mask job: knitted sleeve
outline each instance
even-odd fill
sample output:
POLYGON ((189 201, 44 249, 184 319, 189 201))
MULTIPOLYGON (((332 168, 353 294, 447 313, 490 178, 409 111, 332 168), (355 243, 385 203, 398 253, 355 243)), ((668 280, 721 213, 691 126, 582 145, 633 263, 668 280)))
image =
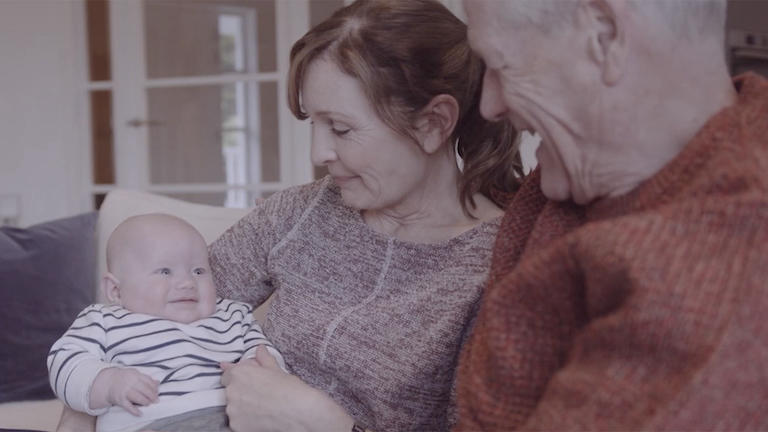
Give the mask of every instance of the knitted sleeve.
POLYGON ((574 250, 585 279, 585 306, 590 320, 572 340, 566 364, 552 378, 535 410, 525 424, 525 429, 552 430, 571 428, 590 430, 760 430, 766 428, 755 415, 754 403, 764 403, 768 395, 765 385, 765 365, 768 360, 764 321, 768 300, 765 287, 768 276, 768 227, 760 215, 768 216, 768 205, 763 197, 710 200, 699 206, 681 206, 666 214, 633 218, 600 231, 611 237, 623 236, 634 241, 595 240, 596 232, 585 231, 580 246, 574 250))
POLYGON ((316 182, 287 189, 273 195, 258 204, 253 211, 240 220, 209 246, 210 263, 219 296, 256 305, 263 303, 274 290, 268 269, 270 251, 284 238, 288 235, 311 205, 327 186, 329 177, 316 182))
POLYGON ((48 355, 47 362, 50 383, 55 394, 72 409, 94 415, 99 415, 106 412, 107 408, 92 411, 89 407, 89 394, 93 382, 100 371, 111 366, 104 360, 105 352, 106 332, 103 322, 102 305, 90 305, 82 311, 64 335, 54 343, 48 355))

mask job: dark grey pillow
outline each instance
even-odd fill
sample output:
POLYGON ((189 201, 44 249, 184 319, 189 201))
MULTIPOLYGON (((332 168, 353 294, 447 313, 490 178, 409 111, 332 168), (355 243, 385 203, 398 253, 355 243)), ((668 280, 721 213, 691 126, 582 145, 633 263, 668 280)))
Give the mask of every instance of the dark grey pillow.
POLYGON ((80 311, 95 300, 96 260, 96 230, 97 212, 91 212, 23 228, 0 227, 0 378, 0 402, 54 398, 48 379, 46 359, 50 347, 66 330, 80 311))

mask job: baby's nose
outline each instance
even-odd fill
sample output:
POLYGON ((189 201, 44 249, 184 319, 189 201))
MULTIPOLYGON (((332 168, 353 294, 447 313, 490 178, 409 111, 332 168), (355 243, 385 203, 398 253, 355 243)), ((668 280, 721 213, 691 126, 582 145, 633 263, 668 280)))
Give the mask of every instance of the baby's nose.
POLYGON ((183 290, 194 289, 195 285, 194 282, 191 277, 187 276, 185 277, 184 277, 180 280, 179 281, 177 285, 178 288, 183 290))

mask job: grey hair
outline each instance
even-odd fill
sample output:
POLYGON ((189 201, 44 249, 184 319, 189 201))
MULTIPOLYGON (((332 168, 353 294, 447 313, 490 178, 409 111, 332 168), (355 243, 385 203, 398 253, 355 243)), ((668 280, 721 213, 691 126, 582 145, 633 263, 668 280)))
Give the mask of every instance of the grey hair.
POLYGON ((726 0, 632 0, 633 6, 651 20, 662 20, 674 33, 691 40, 697 40, 701 37, 713 36, 720 39, 724 38, 725 32, 726 12, 727 4, 726 0))
MULTIPOLYGON (((629 4, 648 19, 654 22, 662 22, 674 33, 693 40, 703 36, 713 36, 723 39, 725 32, 726 8, 727 0, 630 0, 629 4)), ((535 27, 547 34, 564 26, 572 25, 575 13, 580 4, 580 0, 485 0, 497 2, 508 10, 506 14, 501 14, 505 19, 505 24, 517 27, 535 27)))

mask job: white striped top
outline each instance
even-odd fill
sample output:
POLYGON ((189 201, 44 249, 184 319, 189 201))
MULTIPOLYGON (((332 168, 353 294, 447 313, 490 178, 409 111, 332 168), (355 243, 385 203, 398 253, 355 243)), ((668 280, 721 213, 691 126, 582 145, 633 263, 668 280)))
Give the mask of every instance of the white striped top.
POLYGON ((47 361, 51 386, 58 397, 73 409, 99 416, 97 431, 134 430, 157 419, 196 409, 225 404, 220 378, 222 372, 218 362, 233 362, 252 356, 257 346, 265 345, 285 370, 283 358, 265 337, 258 323, 254 321, 251 306, 245 303, 218 298, 214 315, 186 324, 133 312, 116 305, 93 304, 84 309, 64 335, 52 346, 47 361), (118 406, 97 410, 89 409, 89 391, 94 380, 102 369, 115 366, 135 368, 159 382, 159 401, 146 407, 139 407, 143 415, 137 418, 118 406))

